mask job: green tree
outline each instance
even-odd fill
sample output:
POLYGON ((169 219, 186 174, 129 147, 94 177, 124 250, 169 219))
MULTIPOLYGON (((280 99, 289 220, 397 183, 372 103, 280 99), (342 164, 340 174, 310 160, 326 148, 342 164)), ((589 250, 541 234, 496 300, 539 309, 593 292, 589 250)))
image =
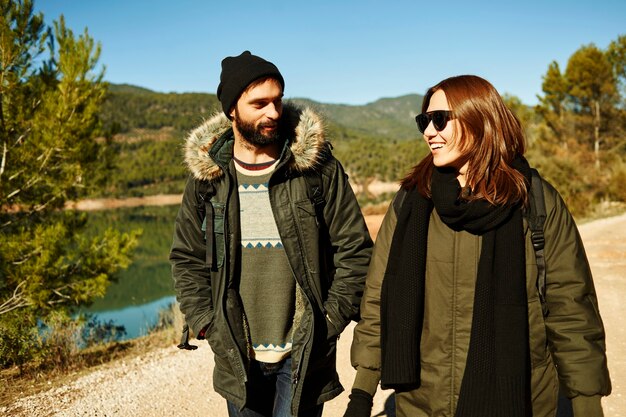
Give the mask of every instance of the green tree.
POLYGON ((603 134, 606 129, 608 118, 617 102, 617 85, 612 66, 606 53, 591 44, 580 48, 570 57, 565 74, 569 86, 568 97, 570 108, 577 117, 577 123, 582 141, 590 141, 593 145, 596 168, 600 168, 600 148, 603 134))
POLYGON ((604 51, 592 44, 582 46, 569 57, 566 69, 563 73, 556 62, 551 62, 543 79, 543 95, 539 96, 540 104, 535 108, 540 120, 536 130, 537 141, 530 149, 530 157, 546 177, 558 186, 573 211, 578 215, 589 215, 597 202, 609 200, 623 200, 623 193, 619 192, 626 165, 624 161, 626 118, 623 86, 626 66, 626 36, 621 36, 604 51), (605 169, 599 169, 602 162, 605 169))
POLYGON ((620 99, 620 103, 615 110, 613 117, 612 132, 615 139, 612 151, 623 153, 626 149, 626 35, 621 35, 616 40, 612 41, 607 50, 608 59, 612 66, 614 75, 618 83, 620 99))
POLYGON ((566 102, 568 95, 568 84, 564 76, 561 72, 559 65, 555 60, 549 66, 547 72, 543 77, 542 88, 544 95, 539 97, 540 104, 536 107, 536 111, 544 120, 551 132, 558 137, 563 137, 566 133, 566 126, 570 126, 565 122, 566 114, 566 102))
MULTIPOLYGON (((0 23, 0 145, 2 149, 0 168, 0 344, 6 347, 17 322, 35 327, 37 319, 44 319, 53 312, 69 313, 76 306, 90 302, 96 297, 103 296, 115 272, 129 264, 131 253, 136 244, 136 233, 122 234, 111 229, 98 236, 87 236, 84 231, 88 216, 63 209, 67 200, 78 198, 93 184, 94 172, 102 167, 99 161, 102 148, 95 139, 99 131, 98 111, 106 92, 106 86, 102 81, 104 69, 95 72, 100 49, 86 31, 77 37, 66 27, 62 17, 50 28, 45 27, 42 14, 35 15, 32 0, 0 0, 0 7, 3 17, 0 23), (49 59, 42 57, 46 44, 49 52, 49 59)), ((25 357, 23 345, 12 350, 16 361, 25 357)))
POLYGON ((623 90, 626 88, 626 35, 620 35, 618 39, 611 42, 607 50, 607 57, 613 68, 614 76, 619 82, 622 88, 622 100, 626 99, 626 91, 623 90))
POLYGON ((543 96, 539 97, 540 102, 536 110, 546 124, 553 138, 559 141, 567 147, 568 141, 574 140, 579 143, 589 144, 593 150, 596 169, 600 168, 600 153, 602 144, 609 146, 612 140, 611 130, 619 97, 614 67, 609 57, 611 55, 592 44, 579 48, 569 59, 565 72, 561 73, 558 63, 552 61, 542 83, 543 96))

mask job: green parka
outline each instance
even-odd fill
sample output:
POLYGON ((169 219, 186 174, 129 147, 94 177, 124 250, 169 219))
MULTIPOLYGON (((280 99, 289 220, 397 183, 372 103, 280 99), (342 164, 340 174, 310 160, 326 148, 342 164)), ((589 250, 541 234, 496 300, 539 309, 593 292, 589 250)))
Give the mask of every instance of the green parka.
MULTIPOLYGON (((298 415, 298 409, 306 409, 335 397, 343 390, 336 371, 336 339, 351 319, 358 319, 360 301, 373 245, 356 199, 341 165, 331 154, 320 119, 311 111, 285 105, 281 121, 285 128, 280 138, 285 140, 279 163, 269 180, 269 196, 275 220, 297 285, 292 354, 292 413, 298 415), (309 196, 309 185, 303 175, 308 171, 315 171, 314 175, 321 179, 324 198, 322 216, 316 215, 316 209, 309 196)), ((246 385, 251 349, 247 327, 238 291, 239 267, 241 252, 238 193, 236 176, 232 158, 234 141, 231 122, 221 113, 207 121, 188 136, 185 149, 185 162, 191 172, 176 221, 174 237, 170 257, 178 302, 188 324, 196 336, 204 328, 215 358, 213 381, 215 391, 240 408, 246 405, 246 385), (204 199, 210 199, 205 225, 199 209, 204 207, 204 199), (206 195, 197 195, 208 185, 211 191, 206 195), (205 230, 209 242, 205 242, 205 230)))
MULTIPOLYGON (((599 311, 594 287, 584 248, 573 219, 557 191, 544 180, 543 187, 546 204, 547 218, 544 226, 547 275, 546 302, 549 313, 544 317, 537 287, 537 265, 528 225, 524 220, 530 354, 531 358, 531 392, 533 417, 555 416, 560 382, 566 395, 571 398, 575 417, 594 417, 602 415, 600 397, 609 394, 611 389, 605 352, 605 334, 599 311)), ((395 394, 397 416, 420 417, 452 417, 455 413, 469 346, 476 279, 482 238, 464 231, 456 232, 446 226, 434 209, 430 219, 427 248, 426 283, 424 322, 421 341, 421 388, 395 394)), ((361 307, 361 320, 355 329, 351 352, 352 364, 358 371, 353 387, 374 394, 380 379, 381 356, 380 349, 380 293, 398 213, 392 203, 381 226, 370 265, 361 307)), ((396 198, 400 198, 404 191, 400 191, 396 198)))

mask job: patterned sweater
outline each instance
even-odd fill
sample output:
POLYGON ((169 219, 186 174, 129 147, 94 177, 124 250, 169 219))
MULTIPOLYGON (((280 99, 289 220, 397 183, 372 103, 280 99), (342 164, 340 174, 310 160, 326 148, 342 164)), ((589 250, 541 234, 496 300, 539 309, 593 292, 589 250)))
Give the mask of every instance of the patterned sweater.
POLYGON ((239 289, 245 314, 248 322, 255 359, 262 362, 273 363, 279 362, 290 354, 292 346, 292 330, 294 318, 296 282, 293 276, 276 224, 270 204, 268 188, 268 182, 276 164, 261 170, 248 170, 236 162, 240 210, 242 257, 240 285, 239 289))

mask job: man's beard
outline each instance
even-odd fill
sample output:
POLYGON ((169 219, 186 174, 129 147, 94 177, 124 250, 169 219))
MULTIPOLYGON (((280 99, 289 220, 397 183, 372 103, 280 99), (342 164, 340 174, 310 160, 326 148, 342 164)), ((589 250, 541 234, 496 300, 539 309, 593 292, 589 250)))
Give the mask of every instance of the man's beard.
POLYGON ((277 122, 262 123, 257 126, 254 123, 244 122, 235 111, 234 119, 236 123, 237 129, 243 138, 252 145, 262 147, 275 143, 279 135, 277 128, 267 135, 263 134, 261 130, 265 127, 272 127, 274 126, 279 127, 277 122))

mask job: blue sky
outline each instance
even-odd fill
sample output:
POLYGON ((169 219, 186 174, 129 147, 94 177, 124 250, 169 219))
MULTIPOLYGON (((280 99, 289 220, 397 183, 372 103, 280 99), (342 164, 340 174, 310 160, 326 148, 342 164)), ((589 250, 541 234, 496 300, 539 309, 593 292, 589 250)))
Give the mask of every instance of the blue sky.
POLYGON ((461 1, 325 0, 301 2, 293 0, 224 0, 218 1, 164 0, 35 0, 35 8, 43 13, 48 24, 63 14, 69 27, 79 34, 87 27, 90 35, 102 45, 100 63, 106 66, 105 80, 115 83, 129 83, 162 92, 215 92, 218 85, 222 58, 248 50, 273 62, 278 66, 286 81, 285 97, 305 97, 328 103, 364 104, 385 97, 394 97, 411 93, 423 94, 428 87, 449 76, 463 74, 475 74, 486 78, 502 93, 514 94, 527 104, 537 104, 536 94, 541 94, 542 77, 554 59, 564 71, 569 57, 581 46, 592 43, 603 49, 620 35, 626 35, 626 0, 531 0, 501 1, 471 0, 461 1))

